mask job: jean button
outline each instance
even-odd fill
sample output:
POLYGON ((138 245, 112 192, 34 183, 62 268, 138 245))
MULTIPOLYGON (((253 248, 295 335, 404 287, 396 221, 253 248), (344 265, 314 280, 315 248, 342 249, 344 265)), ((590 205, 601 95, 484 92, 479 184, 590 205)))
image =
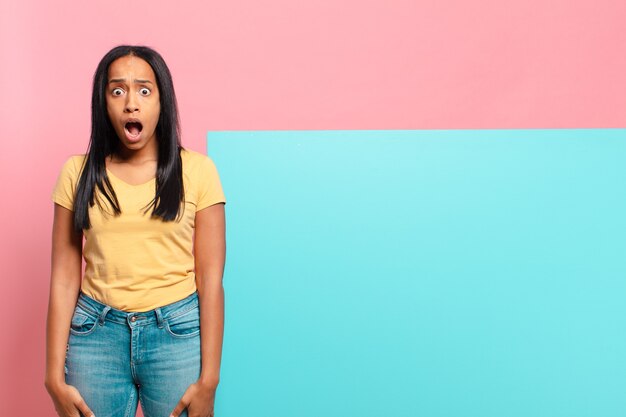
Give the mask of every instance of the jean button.
POLYGON ((132 316, 131 318, 131 322, 135 322, 137 319, 137 317, 136 316, 132 316))

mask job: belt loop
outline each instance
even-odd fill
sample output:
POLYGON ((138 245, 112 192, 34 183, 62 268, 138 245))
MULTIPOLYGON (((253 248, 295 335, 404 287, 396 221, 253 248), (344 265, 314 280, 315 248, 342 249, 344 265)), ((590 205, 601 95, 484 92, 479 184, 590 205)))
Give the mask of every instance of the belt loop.
POLYGON ((104 325, 106 315, 111 308, 110 306, 105 306, 105 307, 100 315, 99 319, 99 323, 101 326, 104 325))
POLYGON ((163 326, 164 320, 162 314, 161 309, 160 307, 155 309, 156 317, 157 315, 157 320, 158 328, 163 328, 163 326))

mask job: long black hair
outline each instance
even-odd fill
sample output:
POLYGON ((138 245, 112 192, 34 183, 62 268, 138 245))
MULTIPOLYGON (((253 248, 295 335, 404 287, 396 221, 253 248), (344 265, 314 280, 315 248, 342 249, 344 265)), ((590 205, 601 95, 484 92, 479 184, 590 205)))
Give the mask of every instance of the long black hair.
POLYGON ((109 51, 101 60, 94 74, 91 113, 92 122, 90 140, 80 179, 77 188, 74 206, 74 227, 77 233, 91 227, 88 210, 97 199, 99 208, 103 210, 100 200, 95 198, 96 188, 108 202, 117 217, 121 212, 117 197, 106 173, 105 158, 115 152, 121 144, 108 115, 106 100, 106 90, 108 82, 108 70, 113 61, 124 56, 133 55, 145 60, 151 67, 155 74, 160 98, 160 113, 156 129, 156 137, 158 145, 158 163, 154 198, 145 208, 144 215, 151 205, 153 209, 151 216, 160 218, 164 221, 174 220, 180 212, 181 204, 184 200, 184 193, 180 152, 183 148, 180 139, 180 126, 176 100, 171 73, 161 55, 150 47, 140 46, 120 45, 109 51))

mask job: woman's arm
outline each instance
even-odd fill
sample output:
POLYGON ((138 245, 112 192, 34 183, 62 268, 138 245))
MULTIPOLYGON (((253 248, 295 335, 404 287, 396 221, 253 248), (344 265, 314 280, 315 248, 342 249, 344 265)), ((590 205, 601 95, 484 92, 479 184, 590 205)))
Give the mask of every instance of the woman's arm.
POLYGON ((198 292, 200 312, 201 342, 201 374, 199 379, 188 388, 172 412, 171 417, 179 417, 186 407, 190 417, 203 416, 213 416, 215 394, 219 380, 224 323, 224 293, 222 282, 225 258, 225 221, 224 204, 218 203, 196 212, 195 223, 194 250, 196 281, 198 292))
POLYGON ((49 390, 65 383, 64 369, 66 350, 69 335, 70 323, 80 290, 82 265, 82 234, 77 234, 73 229, 73 212, 55 203, 54 208, 54 219, 52 235, 51 274, 46 337, 46 368, 45 385, 49 390))
POLYGON ((76 416, 79 410, 84 416, 94 417, 92 412, 76 388, 66 384, 64 371, 66 350, 69 334, 70 325, 80 289, 82 266, 82 233, 75 233, 73 225, 73 212, 55 203, 52 239, 51 274, 50 289, 47 320, 46 343, 46 365, 45 386, 53 401, 57 414, 61 417, 76 416))
POLYGON ((216 388, 219 382, 219 377, 224 327, 224 293, 222 281, 225 259, 225 215, 224 204, 218 203, 196 212, 195 226, 194 249, 196 281, 200 305, 201 325, 201 348, 202 368, 199 382, 209 387, 216 388))

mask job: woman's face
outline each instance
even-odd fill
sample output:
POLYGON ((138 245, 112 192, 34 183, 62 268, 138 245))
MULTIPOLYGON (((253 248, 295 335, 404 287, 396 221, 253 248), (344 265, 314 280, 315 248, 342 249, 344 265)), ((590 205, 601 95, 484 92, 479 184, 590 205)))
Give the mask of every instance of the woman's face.
POLYGON ((142 59, 131 54, 114 60, 109 67, 106 91, 106 100, 108 115, 117 135, 124 146, 134 150, 142 148, 152 141, 156 141, 156 127, 159 119, 160 109, 159 92, 155 75, 150 65, 142 59))

